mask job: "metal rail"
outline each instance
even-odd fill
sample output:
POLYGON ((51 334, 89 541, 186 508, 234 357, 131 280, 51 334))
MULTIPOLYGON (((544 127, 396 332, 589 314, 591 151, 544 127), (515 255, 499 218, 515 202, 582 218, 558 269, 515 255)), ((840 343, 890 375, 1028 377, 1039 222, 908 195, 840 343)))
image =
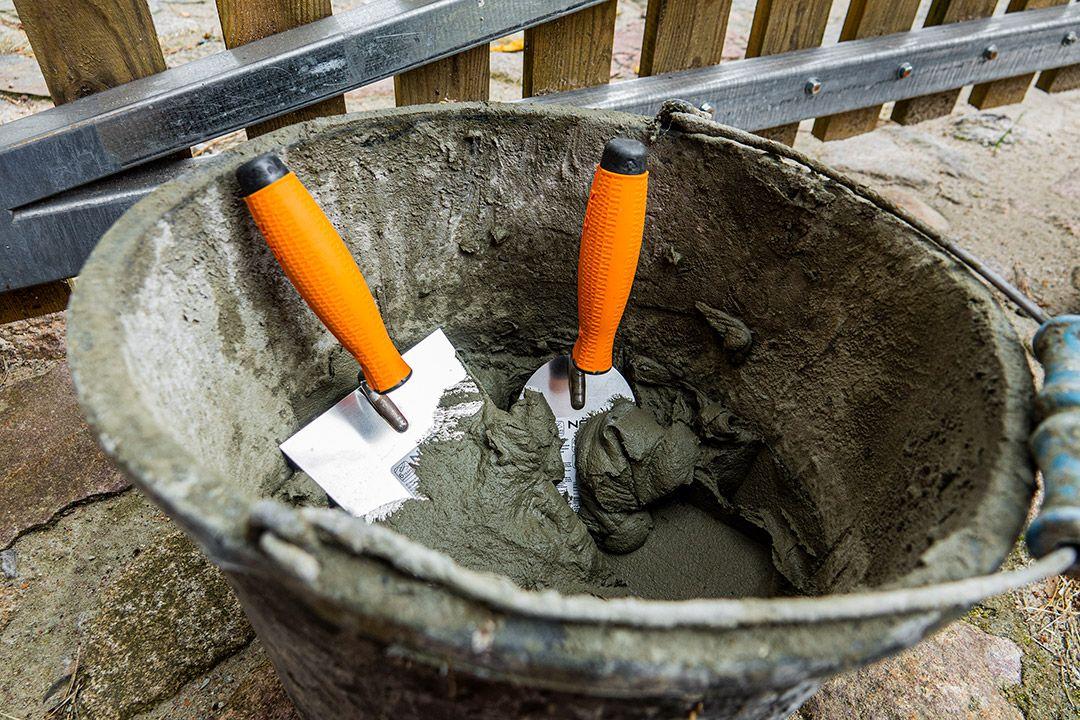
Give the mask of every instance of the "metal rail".
MULTIPOLYGON (((0 258, 0 291, 75 275, 99 237, 124 210, 161 181, 201 161, 171 161, 133 173, 129 170, 196 143, 389 76, 520 29, 595 4, 597 0, 378 0, 368 5, 0 126, 0 206, 0 258)), ((634 80, 528 100, 655 114, 664 100, 675 97, 713 104, 718 121, 750 130, 1080 62, 1080 43, 1066 40, 1080 30, 1080 5, 1072 4, 765 57, 735 61, 708 68, 634 80), (993 61, 984 50, 993 44, 997 50, 993 61), (897 72, 906 63, 912 72, 897 72)))
POLYGON ((262 121, 486 42, 529 26, 597 4, 598 0, 377 0, 348 12, 326 18, 229 50, 0 126, 0 205, 14 208, 186 148, 201 141, 262 121))
POLYGON ((1080 62, 1080 5, 1074 4, 952 24, 941 25, 914 31, 720 64, 715 66, 577 90, 530 100, 537 103, 553 103, 612 109, 654 115, 664 101, 675 97, 699 104, 707 102, 715 108, 715 121, 750 131, 904 99, 1080 62))

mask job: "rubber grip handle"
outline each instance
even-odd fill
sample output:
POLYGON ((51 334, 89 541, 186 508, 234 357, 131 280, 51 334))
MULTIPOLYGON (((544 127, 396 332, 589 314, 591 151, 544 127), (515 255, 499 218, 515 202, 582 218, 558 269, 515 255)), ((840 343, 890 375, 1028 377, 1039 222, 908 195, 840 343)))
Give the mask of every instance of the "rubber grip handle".
MULTIPOLYGON (((1030 440, 1030 447, 1043 476, 1044 498, 1039 514, 1026 531, 1026 541, 1034 557, 1043 557, 1058 548, 1068 546, 1080 548, 1080 315, 1064 315, 1050 319, 1038 331, 1033 342, 1036 356, 1045 369, 1044 385, 1036 400, 1037 426, 1030 440)), ((1080 575, 1080 562, 1070 569, 1070 574, 1080 575)))
POLYGON ((411 370, 393 344, 371 293, 360 270, 340 236, 314 199, 294 173, 289 172, 244 198, 259 229, 290 281, 320 320, 360 364, 368 387, 380 393, 394 389, 408 379, 411 370))
POLYGON ((648 172, 643 170, 636 174, 625 174, 604 169, 603 164, 596 169, 586 211, 579 254, 578 275, 578 334, 572 353, 574 364, 582 371, 592 374, 604 373, 612 368, 614 339, 623 315, 636 272, 642 241, 645 218, 648 181, 648 172))

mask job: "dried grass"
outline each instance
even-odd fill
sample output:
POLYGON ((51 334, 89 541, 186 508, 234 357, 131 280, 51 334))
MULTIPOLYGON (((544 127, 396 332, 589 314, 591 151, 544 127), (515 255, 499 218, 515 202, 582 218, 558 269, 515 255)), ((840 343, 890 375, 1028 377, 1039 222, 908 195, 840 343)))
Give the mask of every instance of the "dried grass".
POLYGON ((81 652, 81 647, 76 655, 71 675, 65 691, 62 695, 46 712, 44 716, 45 720, 78 719, 80 715, 78 708, 78 696, 82 686, 82 682, 79 672, 80 668, 81 652))
POLYGON ((1026 592, 1017 593, 1018 604, 1023 611, 1031 634, 1031 639, 1049 655, 1058 671, 1064 693, 1073 711, 1080 709, 1080 581, 1064 577, 1054 577, 1026 592))

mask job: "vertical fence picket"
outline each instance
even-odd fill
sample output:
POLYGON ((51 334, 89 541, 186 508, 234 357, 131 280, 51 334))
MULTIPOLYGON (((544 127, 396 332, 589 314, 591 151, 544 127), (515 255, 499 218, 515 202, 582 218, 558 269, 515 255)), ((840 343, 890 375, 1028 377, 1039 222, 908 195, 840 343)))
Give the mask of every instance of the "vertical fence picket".
MULTIPOLYGON (((166 65, 146 0, 53 0, 49 2, 30 0, 15 0, 15 6, 53 100, 58 105, 164 70, 166 65)), ((0 294, 0 323, 57 312, 66 307, 71 290, 68 281, 57 281, 0 294)))
MULTIPOLYGON (((980 109, 985 109, 1022 102, 1034 76, 1034 72, 1023 75, 1017 76, 974 86, 969 97, 969 103, 980 109)), ((1069 0, 1010 0, 1006 9, 1007 13, 1067 4, 1069 0)))
MULTIPOLYGON (((841 33, 841 41, 885 35, 910 30, 918 10, 919 0, 852 0, 841 33)), ((817 119, 814 124, 813 134, 821 140, 833 140, 847 138, 873 130, 881 112, 881 105, 877 105, 817 119)))
POLYGON ((448 101, 487 100, 489 96, 490 52, 488 43, 395 76, 395 93, 397 106, 448 101))
MULTIPOLYGON (((330 0, 217 0, 218 15, 226 47, 232 48, 329 16, 332 12, 330 0)), ((248 127, 247 134, 252 137, 301 121, 323 116, 345 113, 344 96, 336 96, 289 113, 248 127)))
MULTIPOLYGON (((820 45, 827 25, 832 0, 758 0, 754 15, 746 53, 748 58, 782 53, 820 45)), ((760 131, 759 135, 790 145, 795 141, 798 124, 793 123, 760 131)))
POLYGON ((719 64, 721 58, 732 0, 649 0, 647 10, 639 72, 640 77, 719 64))
POLYGON ((527 97, 608 83, 610 78, 616 11, 616 0, 608 0, 600 4, 526 30, 523 64, 523 96, 527 97))
POLYGON ((1069 66, 1045 70, 1040 73, 1035 86, 1040 90, 1050 93, 1063 92, 1080 88, 1080 63, 1069 66))
POLYGON ((61 311, 65 309, 72 290, 69 281, 61 280, 0 293, 0 325, 61 311))
MULTIPOLYGON (((897 101, 890 117, 896 122, 906 125, 916 123, 950 114, 954 108, 960 92, 959 88, 925 96, 897 101)), ((961 22, 989 16, 993 14, 997 0, 934 0, 930 8, 924 26, 928 27, 955 22, 961 22)))
POLYGON ((58 105, 165 70, 166 65, 146 0, 53 0, 46 2, 31 0, 15 0, 14 5, 34 52, 53 100, 58 105))

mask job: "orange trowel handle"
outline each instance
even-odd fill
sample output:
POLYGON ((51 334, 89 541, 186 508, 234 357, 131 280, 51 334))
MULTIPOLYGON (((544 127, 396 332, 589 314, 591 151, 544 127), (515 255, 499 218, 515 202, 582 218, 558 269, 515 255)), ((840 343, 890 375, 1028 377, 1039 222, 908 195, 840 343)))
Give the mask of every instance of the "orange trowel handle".
POLYGON ((368 386, 378 392, 388 392, 407 380, 411 371, 391 341, 373 297, 356 263, 335 228, 297 177, 274 155, 264 155, 245 164, 237 172, 247 205, 260 231, 293 285, 322 322, 360 364, 368 386))
POLYGON ((639 141, 617 138, 609 141, 594 176, 583 227, 578 266, 578 312, 579 332, 571 356, 578 369, 591 374, 603 373, 611 369, 614 338, 622 317, 634 279, 640 252, 645 219, 648 173, 645 169, 645 147, 639 141))

